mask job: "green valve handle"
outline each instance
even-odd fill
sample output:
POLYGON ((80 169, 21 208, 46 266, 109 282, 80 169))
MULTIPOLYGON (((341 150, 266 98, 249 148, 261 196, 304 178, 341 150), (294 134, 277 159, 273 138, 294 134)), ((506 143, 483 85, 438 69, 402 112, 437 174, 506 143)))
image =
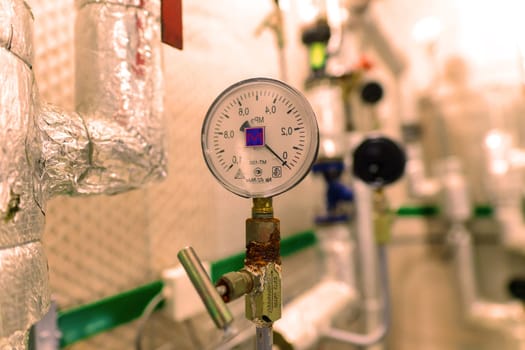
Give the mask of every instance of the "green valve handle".
POLYGON ((200 260, 192 247, 185 247, 184 249, 180 250, 177 256, 182 265, 204 304, 209 314, 213 320, 217 328, 226 330, 233 320, 233 317, 230 311, 215 288, 210 279, 200 260))

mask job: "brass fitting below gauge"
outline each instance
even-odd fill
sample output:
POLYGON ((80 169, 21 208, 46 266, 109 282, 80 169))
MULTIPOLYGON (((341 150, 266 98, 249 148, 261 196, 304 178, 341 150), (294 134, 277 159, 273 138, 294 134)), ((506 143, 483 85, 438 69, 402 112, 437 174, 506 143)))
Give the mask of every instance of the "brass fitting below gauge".
POLYGON ((281 317, 282 302, 280 244, 280 221, 273 216, 272 198, 255 198, 253 202, 252 217, 246 220, 246 249, 245 270, 251 274, 254 282, 253 289, 246 295, 245 306, 246 318, 261 326, 269 326, 281 317))
POLYGON ((253 198, 252 218, 246 220, 246 249, 245 267, 241 270, 227 273, 222 276, 215 286, 221 289, 221 296, 224 302, 230 302, 245 294, 245 308, 246 318, 252 321, 259 327, 271 327, 273 323, 281 317, 282 303, 280 244, 280 221, 273 216, 272 198, 253 198))
POLYGON ((377 244, 386 244, 390 240, 391 234, 391 229, 394 218, 394 216, 391 210, 387 199, 382 187, 376 188, 373 193, 373 211, 374 231, 375 239, 377 244))

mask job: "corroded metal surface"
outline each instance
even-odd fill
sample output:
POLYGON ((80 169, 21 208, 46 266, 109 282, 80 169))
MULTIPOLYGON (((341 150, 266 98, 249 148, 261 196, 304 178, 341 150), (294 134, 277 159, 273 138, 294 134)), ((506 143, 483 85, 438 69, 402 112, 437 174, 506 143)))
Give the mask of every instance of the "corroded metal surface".
POLYGON ((281 317, 282 300, 281 279, 280 236, 280 223, 278 219, 272 218, 251 218, 246 220, 246 233, 247 247, 245 265, 245 269, 251 273, 255 282, 255 287, 250 293, 246 295, 246 317, 260 326, 265 327, 269 326, 281 317))
POLYGON ((263 266, 271 262, 278 264, 281 264, 280 253, 280 233, 279 220, 274 218, 263 218, 253 219, 251 218, 246 220, 247 243, 246 244, 246 255, 245 266, 263 266))

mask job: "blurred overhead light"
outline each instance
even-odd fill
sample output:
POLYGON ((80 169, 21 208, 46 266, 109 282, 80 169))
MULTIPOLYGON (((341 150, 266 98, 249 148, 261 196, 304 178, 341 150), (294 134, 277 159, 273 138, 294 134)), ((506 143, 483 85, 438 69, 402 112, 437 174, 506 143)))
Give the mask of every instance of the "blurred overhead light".
POLYGON ((436 41, 439 37, 443 29, 442 23, 438 18, 434 17, 425 17, 417 21, 412 30, 412 36, 415 41, 422 44, 428 44, 436 41))

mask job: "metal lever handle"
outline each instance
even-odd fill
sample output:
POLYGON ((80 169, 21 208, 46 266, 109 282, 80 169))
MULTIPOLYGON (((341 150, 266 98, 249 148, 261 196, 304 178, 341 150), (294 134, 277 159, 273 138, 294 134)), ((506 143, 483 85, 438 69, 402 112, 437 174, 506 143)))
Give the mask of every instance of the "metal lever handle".
POLYGON ((200 260, 192 247, 184 247, 177 255, 178 258, 199 295, 216 326, 220 329, 225 329, 233 322, 233 317, 230 311, 224 302, 209 278, 200 260))

